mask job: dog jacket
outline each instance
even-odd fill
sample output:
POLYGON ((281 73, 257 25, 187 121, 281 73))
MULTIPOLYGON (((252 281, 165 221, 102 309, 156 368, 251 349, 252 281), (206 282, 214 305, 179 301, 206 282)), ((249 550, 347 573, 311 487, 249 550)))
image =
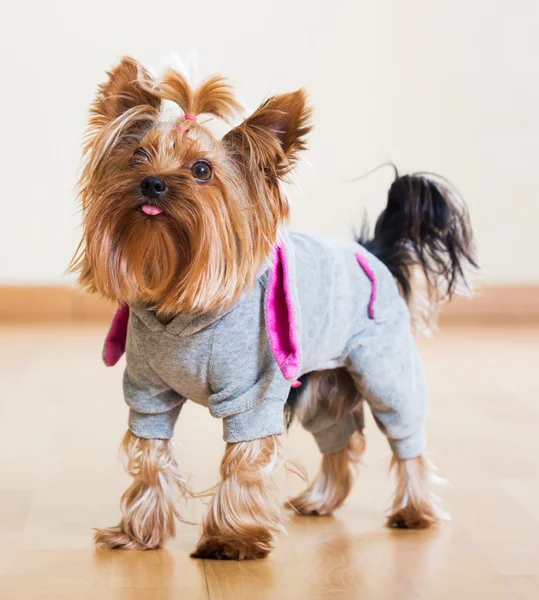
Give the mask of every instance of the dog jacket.
MULTIPOLYGON (((393 452, 399 459, 414 458, 424 451, 424 423, 427 405, 427 394, 423 371, 411 330, 409 311, 388 268, 358 244, 306 233, 282 233, 267 267, 257 280, 254 289, 245 292, 231 308, 225 311, 195 315, 180 313, 167 324, 161 324, 153 311, 143 306, 120 307, 105 343, 104 360, 109 365, 116 363, 125 349, 127 358, 123 384, 125 399, 130 408, 129 427, 138 437, 169 439, 186 398, 206 406, 212 415, 223 420, 224 438, 227 442, 245 441, 284 432, 284 407, 292 386, 298 385, 297 378, 316 371, 343 367, 348 370, 371 409, 377 424, 388 437, 393 452)), ((313 433, 322 453, 334 452, 344 447, 355 430, 363 426, 362 402, 358 409, 337 419, 321 411, 304 426, 313 433)))

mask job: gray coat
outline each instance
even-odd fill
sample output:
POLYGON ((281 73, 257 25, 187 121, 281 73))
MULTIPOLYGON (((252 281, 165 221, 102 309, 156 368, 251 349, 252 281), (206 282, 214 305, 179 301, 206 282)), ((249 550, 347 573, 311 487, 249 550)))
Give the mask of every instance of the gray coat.
MULTIPOLYGON (((427 394, 422 367, 411 331, 409 312, 388 269, 376 258, 357 244, 305 233, 293 232, 283 236, 267 268, 258 279, 255 288, 247 293, 228 311, 194 316, 180 313, 167 325, 161 324, 153 312, 141 306, 131 306, 126 347, 127 361, 124 378, 125 399, 130 408, 129 427, 137 436, 147 438, 170 438, 183 404, 188 399, 208 407, 211 415, 223 419, 224 439, 229 442, 245 441, 284 432, 283 411, 291 386, 299 376, 315 371, 343 367, 347 369, 362 390, 377 423, 388 438, 394 454, 400 458, 414 458, 424 451, 424 423, 427 404, 427 394)), ((337 420, 321 415, 314 434, 322 453, 333 452, 345 446, 350 436, 363 420, 360 411, 337 420)))

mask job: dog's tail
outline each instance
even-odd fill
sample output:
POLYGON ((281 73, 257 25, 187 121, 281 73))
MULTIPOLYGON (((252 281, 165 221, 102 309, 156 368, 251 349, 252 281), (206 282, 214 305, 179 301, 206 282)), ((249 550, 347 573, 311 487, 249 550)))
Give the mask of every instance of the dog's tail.
POLYGON ((399 176, 396 171, 396 178, 389 190, 387 206, 377 220, 373 236, 369 235, 366 224, 357 241, 383 262, 394 276, 406 301, 411 304, 414 290, 413 279, 418 269, 424 276, 428 301, 428 314, 423 317, 428 322, 439 303, 451 298, 454 293, 470 289, 466 271, 478 268, 471 225, 468 212, 459 195, 445 180, 432 175, 418 174, 399 176))

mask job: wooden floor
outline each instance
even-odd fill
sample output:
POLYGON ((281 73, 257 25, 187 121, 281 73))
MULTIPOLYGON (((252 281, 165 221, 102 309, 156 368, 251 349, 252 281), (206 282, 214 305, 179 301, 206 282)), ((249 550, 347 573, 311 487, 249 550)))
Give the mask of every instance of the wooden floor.
MULTIPOLYGON (((121 395, 121 368, 105 369, 99 358, 104 327, 0 327, 0 596, 1 600, 43 599, 60 600, 203 600, 302 600, 539 599, 539 326, 450 328, 421 344, 432 395, 428 428, 431 456, 451 485, 440 490, 454 518, 436 531, 420 532, 392 531, 382 527, 392 488, 387 473, 389 453, 385 440, 370 420, 367 428, 368 452, 359 480, 345 506, 332 517, 291 517, 287 535, 278 540, 275 552, 265 560, 244 563, 203 561, 188 558, 198 536, 198 526, 181 525, 177 539, 162 551, 138 552, 94 550, 91 527, 113 524, 119 517, 118 499, 128 481, 117 458, 117 447, 125 427, 126 412, 121 395)), ((198 490, 215 483, 222 446, 220 424, 198 406, 189 405, 182 415, 175 437, 179 462, 192 476, 193 487, 198 490)), ((312 476, 320 459, 310 437, 295 427, 286 442, 290 455, 302 460, 312 476)), ((302 482, 285 475, 278 482, 283 494, 292 494, 302 488, 302 482)), ((190 503, 186 512, 194 520, 201 519, 203 501, 190 503)))

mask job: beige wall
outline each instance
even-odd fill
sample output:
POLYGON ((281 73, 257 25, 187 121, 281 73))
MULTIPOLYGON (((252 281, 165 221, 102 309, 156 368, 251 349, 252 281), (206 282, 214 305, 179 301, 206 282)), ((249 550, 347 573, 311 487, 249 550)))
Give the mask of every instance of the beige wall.
POLYGON ((265 95, 306 86, 316 110, 314 130, 308 157, 315 170, 302 166, 299 179, 304 198, 294 196, 293 225, 343 235, 359 220, 365 207, 373 217, 381 210, 391 173, 384 171, 354 185, 345 181, 390 158, 403 170, 432 170, 446 175, 461 189, 471 207, 487 281, 497 283, 539 283, 537 224, 539 220, 539 36, 539 3, 535 0, 516 0, 510 3, 481 0, 387 0, 357 1, 274 0, 263 3, 245 0, 190 2, 178 0, 36 1, 0 3, 1 114, 0 169, 2 215, 0 219, 0 283, 41 282, 62 283, 62 273, 77 243, 79 218, 73 192, 87 107, 106 69, 126 52, 155 65, 166 53, 196 47, 206 71, 223 71, 238 85, 248 105, 254 108, 265 95))

